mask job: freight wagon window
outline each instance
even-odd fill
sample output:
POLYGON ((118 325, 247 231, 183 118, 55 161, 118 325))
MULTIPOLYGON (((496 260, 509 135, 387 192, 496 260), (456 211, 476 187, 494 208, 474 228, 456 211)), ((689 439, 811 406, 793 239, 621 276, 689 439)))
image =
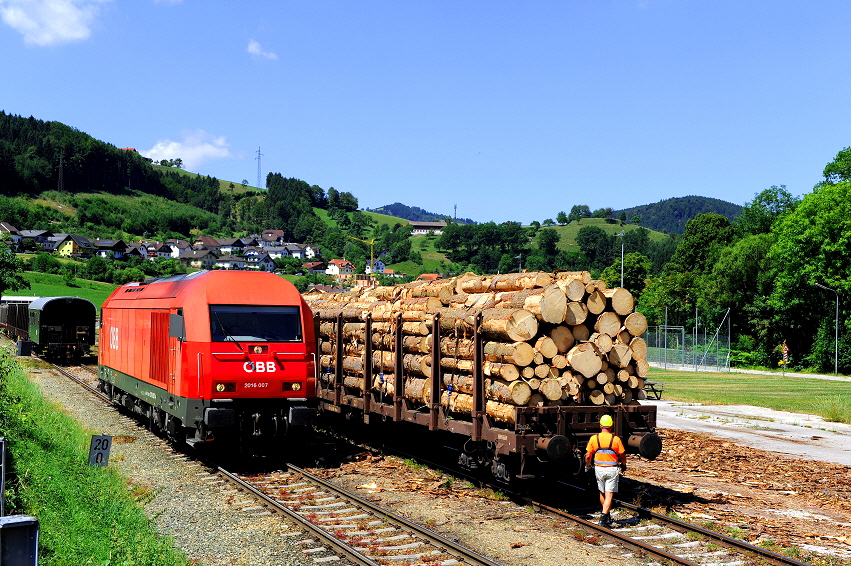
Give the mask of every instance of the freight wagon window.
POLYGON ((210 305, 210 313, 212 342, 235 341, 291 342, 302 341, 302 335, 299 307, 275 306, 210 305))

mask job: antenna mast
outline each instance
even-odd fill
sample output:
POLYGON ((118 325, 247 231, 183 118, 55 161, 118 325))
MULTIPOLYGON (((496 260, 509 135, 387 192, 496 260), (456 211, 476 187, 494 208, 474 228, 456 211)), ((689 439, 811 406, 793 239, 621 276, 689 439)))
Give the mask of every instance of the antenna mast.
POLYGON ((262 155, 260 151, 260 147, 258 146, 256 161, 257 159, 257 186, 258 188, 262 188, 261 181, 261 157, 262 155))
POLYGON ((61 195, 64 190, 64 152, 60 154, 60 160, 58 168, 59 169, 58 182, 58 191, 61 195))

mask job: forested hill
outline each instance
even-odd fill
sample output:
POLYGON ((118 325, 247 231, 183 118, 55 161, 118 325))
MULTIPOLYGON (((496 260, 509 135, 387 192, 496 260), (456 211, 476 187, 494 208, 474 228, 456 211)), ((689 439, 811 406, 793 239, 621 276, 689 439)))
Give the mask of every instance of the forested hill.
POLYGON ((124 150, 98 140, 76 129, 56 121, 47 121, 7 114, 0 109, 0 193, 7 195, 23 194, 36 195, 46 190, 59 190, 69 193, 93 192, 97 191, 116 194, 125 193, 128 189, 164 197, 214 212, 218 204, 218 181, 210 177, 185 177, 173 172, 157 172, 150 161, 133 150, 124 150))
POLYGON ((627 209, 614 211, 613 217, 618 218, 623 212, 628 220, 638 216, 641 225, 650 229, 662 232, 684 234, 686 223, 691 219, 702 213, 715 213, 727 217, 731 222, 741 214, 742 206, 714 198, 695 196, 685 196, 666 199, 654 204, 643 205, 627 209))
MULTIPOLYGON (((428 212, 421 208, 408 206, 398 202, 392 204, 383 206, 373 209, 365 209, 368 211, 403 218, 410 221, 427 222, 442 221, 449 215, 444 215, 428 212)), ((475 224, 476 222, 468 218, 457 218, 455 222, 466 224, 475 224)))

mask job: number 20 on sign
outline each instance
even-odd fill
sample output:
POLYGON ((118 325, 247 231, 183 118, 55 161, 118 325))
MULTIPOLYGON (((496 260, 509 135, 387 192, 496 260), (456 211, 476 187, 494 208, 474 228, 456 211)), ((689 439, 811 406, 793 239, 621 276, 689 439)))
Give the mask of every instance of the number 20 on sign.
POLYGON ((93 435, 91 440, 89 458, 89 466, 106 466, 108 462, 110 450, 112 443, 112 437, 105 435, 93 435))

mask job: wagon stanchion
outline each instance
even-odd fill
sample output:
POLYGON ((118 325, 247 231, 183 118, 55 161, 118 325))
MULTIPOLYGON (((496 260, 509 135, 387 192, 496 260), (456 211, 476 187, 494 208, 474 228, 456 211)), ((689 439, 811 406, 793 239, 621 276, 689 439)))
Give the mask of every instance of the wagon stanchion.
POLYGON ((341 402, 343 390, 343 359, 344 355, 343 340, 343 317, 341 312, 336 316, 336 343, 334 377, 334 403, 339 406, 341 402))
POLYGON ((364 386, 362 394, 363 404, 363 410, 364 422, 368 422, 369 418, 369 413, 371 409, 371 394, 373 379, 373 365, 372 361, 373 355, 372 332, 372 314, 368 313, 365 319, 365 352, 366 362, 364 370, 364 386))
POLYGON ((474 322, 474 351, 473 394, 473 403, 471 415, 472 416, 473 428, 472 441, 478 441, 482 440, 482 435, 483 421, 485 417, 485 397, 484 386, 483 361, 482 328, 481 330, 482 317, 482 313, 477 313, 474 322))
POLYGON ((402 344, 403 340, 402 323, 402 313, 398 313, 393 317, 396 322, 394 338, 395 365, 393 407, 393 421, 396 422, 402 420, 402 407, 404 396, 403 351, 402 344))
POLYGON ((440 404, 442 384, 442 370, 440 362, 440 342, 441 338, 440 333, 440 314, 436 312, 432 324, 432 341, 431 364, 432 370, 430 398, 429 402, 430 414, 429 429, 433 431, 438 429, 439 423, 440 404))

